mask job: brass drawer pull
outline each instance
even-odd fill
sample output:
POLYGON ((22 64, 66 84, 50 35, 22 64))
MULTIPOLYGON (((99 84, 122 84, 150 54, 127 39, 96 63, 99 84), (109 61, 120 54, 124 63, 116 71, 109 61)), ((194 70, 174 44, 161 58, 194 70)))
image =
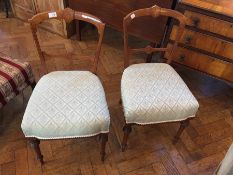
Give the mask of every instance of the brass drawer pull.
POLYGON ((200 19, 196 17, 195 17, 190 20, 192 20, 192 24, 194 27, 198 27, 199 23, 200 23, 200 19))
POLYGON ((183 43, 187 44, 191 44, 192 39, 193 39, 191 35, 186 35, 184 39, 186 41, 183 43))
POLYGON ((186 57, 185 56, 184 54, 181 54, 178 59, 179 62, 184 62, 186 57))

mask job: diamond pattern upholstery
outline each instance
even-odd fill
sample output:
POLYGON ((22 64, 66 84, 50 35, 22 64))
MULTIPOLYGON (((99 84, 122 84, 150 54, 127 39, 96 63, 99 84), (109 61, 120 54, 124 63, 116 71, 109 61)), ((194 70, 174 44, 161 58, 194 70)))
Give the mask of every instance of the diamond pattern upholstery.
POLYGON ((96 75, 88 71, 57 71, 48 74, 42 77, 37 84, 29 100, 22 122, 22 129, 26 137, 35 137, 41 139, 55 139, 66 138, 87 137, 96 135, 102 133, 108 133, 109 131, 110 117, 106 101, 104 90, 100 81, 96 75))
POLYGON ((178 74, 170 65, 163 63, 144 63, 142 64, 137 64, 129 66, 124 72, 122 78, 121 85, 122 101, 126 123, 134 123, 143 125, 173 121, 181 121, 191 117, 195 117, 195 115, 199 107, 199 105, 197 101, 189 89, 181 78, 178 74))

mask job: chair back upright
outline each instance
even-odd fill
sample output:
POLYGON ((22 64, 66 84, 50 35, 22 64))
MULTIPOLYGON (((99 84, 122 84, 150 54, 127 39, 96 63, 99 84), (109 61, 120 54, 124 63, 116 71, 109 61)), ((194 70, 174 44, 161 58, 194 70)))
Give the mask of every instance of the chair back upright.
POLYGON ((88 57, 84 56, 86 59, 91 60, 93 64, 92 71, 95 75, 97 72, 97 70, 100 53, 102 44, 105 26, 105 24, 98 18, 90 14, 81 12, 75 11, 69 8, 65 8, 67 9, 51 12, 45 12, 39 13, 34 16, 30 19, 29 20, 33 36, 35 43, 39 56, 42 68, 43 69, 45 73, 49 73, 46 66, 45 55, 41 48, 40 43, 38 39, 37 32, 38 25, 46 20, 53 19, 65 20, 66 23, 69 23, 74 20, 79 20, 87 22, 92 24, 97 28, 99 36, 97 47, 94 56, 92 56, 88 57))
POLYGON ((130 60, 129 58, 130 54, 140 52, 145 52, 149 54, 153 52, 166 52, 167 58, 167 63, 170 64, 172 60, 172 57, 174 52, 177 47, 178 43, 180 40, 184 30, 186 22, 186 18, 184 15, 177 11, 169 9, 162 8, 156 5, 149 8, 140 9, 132 12, 127 15, 124 19, 123 23, 124 35, 124 55, 125 53, 124 60, 124 65, 126 69, 130 64, 130 60), (173 47, 159 48, 155 48, 151 46, 150 45, 143 48, 132 49, 129 47, 128 38, 128 27, 135 19, 140 17, 144 17, 145 16, 149 16, 157 18, 157 17, 161 16, 173 18, 177 20, 178 20, 179 24, 178 30, 177 31, 175 40, 172 46, 173 47))

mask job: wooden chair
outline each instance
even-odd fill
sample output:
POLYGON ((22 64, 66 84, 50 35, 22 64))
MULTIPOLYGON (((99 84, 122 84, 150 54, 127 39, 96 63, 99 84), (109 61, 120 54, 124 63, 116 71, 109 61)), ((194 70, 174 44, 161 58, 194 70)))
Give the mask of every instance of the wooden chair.
POLYGON ((185 127, 189 125, 189 120, 195 116, 199 106, 197 101, 181 78, 173 68, 169 64, 172 62, 173 54, 182 35, 185 26, 186 20, 185 16, 178 12, 173 10, 161 8, 157 6, 153 6, 152 8, 140 9, 130 13, 124 19, 123 26, 124 24, 124 38, 125 68, 121 82, 121 95, 125 118, 126 123, 123 129, 124 135, 122 142, 122 152, 126 148, 129 135, 132 130, 132 125, 136 124, 141 125, 153 124, 169 122, 181 122, 181 125, 174 139, 174 143, 177 142, 185 127), (175 41, 171 47, 163 48, 154 48, 150 46, 143 48, 132 49, 128 45, 128 27, 133 20, 144 16, 150 16, 154 17, 163 16, 169 17, 177 19, 179 23, 179 27, 175 41), (149 54, 153 52, 165 52, 167 56, 167 63, 149 63, 137 64, 129 66, 130 62, 129 55, 136 52, 145 52, 149 54))
POLYGON ((103 162, 105 155, 105 148, 108 137, 110 117, 103 87, 99 79, 96 75, 101 46, 104 33, 105 24, 101 22, 101 20, 87 13, 77 12, 67 8, 63 10, 55 12, 48 12, 37 14, 29 20, 35 42, 43 69, 47 72, 45 58, 40 46, 36 31, 39 24, 45 20, 52 19, 64 19, 67 23, 73 20, 80 20, 88 22, 96 26, 99 34, 99 38, 97 48, 94 56, 86 57, 92 64, 92 72, 88 71, 57 71, 46 74, 38 82, 31 96, 26 109, 21 126, 24 133, 35 150, 37 157, 43 165, 43 157, 41 153, 39 145, 41 140, 81 138, 85 137, 100 136, 101 140, 101 159, 103 162))

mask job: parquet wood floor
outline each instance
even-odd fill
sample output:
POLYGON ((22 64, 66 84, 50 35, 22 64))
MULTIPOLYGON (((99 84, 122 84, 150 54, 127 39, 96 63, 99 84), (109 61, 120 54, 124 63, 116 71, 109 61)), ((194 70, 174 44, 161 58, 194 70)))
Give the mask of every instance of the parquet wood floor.
MULTIPOLYGON (((98 73, 103 82, 112 119, 111 130, 108 144, 107 145, 107 157, 104 165, 99 159, 99 147, 98 142, 95 138, 71 140, 42 141, 41 148, 46 162, 43 167, 40 166, 33 153, 26 141, 20 127, 21 122, 27 101, 30 96, 31 92, 30 88, 24 91, 24 95, 20 95, 9 103, 3 110, 1 116, 4 116, 4 122, 3 129, 0 136, 0 175, 74 175, 78 174, 87 175, 117 175, 121 174, 128 175, 152 175, 156 174, 169 175, 187 175, 192 174, 205 175, 212 174, 224 156, 228 148, 233 141, 233 88, 228 84, 214 79, 200 73, 182 68, 177 68, 177 70, 198 99, 200 106, 198 117, 191 121, 190 125, 184 132, 179 142, 175 146, 171 142, 172 138, 178 128, 179 124, 165 124, 142 127, 138 126, 133 128, 132 134, 129 140, 129 146, 126 152, 122 153, 120 150, 119 140, 122 136, 121 129, 123 125, 123 113, 119 104, 120 90, 120 81, 123 68, 123 35, 113 30, 107 29, 105 35, 103 47, 101 54, 101 60, 98 73)), ((88 54, 92 52, 94 48, 96 33, 93 29, 84 29, 83 34, 84 41, 78 43, 75 39, 67 40, 42 30, 39 31, 43 48, 50 53, 56 54, 56 57, 48 56, 49 71, 56 70, 81 69, 88 68, 88 64, 84 61, 78 60, 78 56, 88 54), (63 56, 71 52, 76 53, 70 58, 63 56), (69 61, 72 60, 72 67, 69 61)), ((0 51, 20 60, 30 61, 37 81, 41 75, 39 68, 40 65, 28 24, 16 19, 5 19, 3 14, 0 13, 0 51)), ((143 62, 144 55, 133 56, 133 62, 143 62)), ((136 39, 131 39, 132 44, 140 45, 144 43, 136 39)))

